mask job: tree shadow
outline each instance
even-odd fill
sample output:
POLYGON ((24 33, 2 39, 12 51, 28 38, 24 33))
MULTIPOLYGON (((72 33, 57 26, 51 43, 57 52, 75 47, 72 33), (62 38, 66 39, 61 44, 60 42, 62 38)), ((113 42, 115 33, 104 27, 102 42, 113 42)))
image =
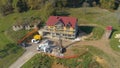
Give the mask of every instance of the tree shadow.
POLYGON ((101 6, 101 4, 100 0, 77 0, 79 1, 71 0, 66 1, 68 2, 67 7, 71 8, 72 7, 76 8, 79 7, 83 7, 83 3, 86 2, 88 3, 89 7, 94 7, 94 1, 96 6, 101 6))
POLYGON ((58 13, 57 11, 55 15, 58 16, 67 16, 71 14, 65 11, 59 11, 58 13))
POLYGON ((90 11, 87 12, 85 13, 91 15, 100 14, 99 12, 88 12, 90 11))
POLYGON ((95 26, 78 26, 78 31, 77 35, 78 35, 82 32, 86 32, 84 33, 89 34, 93 31, 94 27, 95 26))
POLYGON ((119 30, 116 29, 112 29, 112 31, 109 37, 109 39, 111 39, 114 33, 115 32, 119 30))

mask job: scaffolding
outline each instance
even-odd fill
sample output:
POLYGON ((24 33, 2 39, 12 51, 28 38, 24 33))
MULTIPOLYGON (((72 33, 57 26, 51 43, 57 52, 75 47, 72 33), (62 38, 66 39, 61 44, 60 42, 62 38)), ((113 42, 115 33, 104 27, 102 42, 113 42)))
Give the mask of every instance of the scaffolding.
POLYGON ((43 33, 48 33, 52 36, 50 37, 57 37, 61 36, 63 38, 67 38, 65 39, 69 38, 74 39, 75 37, 75 30, 68 30, 60 29, 48 28, 44 28, 43 31, 43 33))

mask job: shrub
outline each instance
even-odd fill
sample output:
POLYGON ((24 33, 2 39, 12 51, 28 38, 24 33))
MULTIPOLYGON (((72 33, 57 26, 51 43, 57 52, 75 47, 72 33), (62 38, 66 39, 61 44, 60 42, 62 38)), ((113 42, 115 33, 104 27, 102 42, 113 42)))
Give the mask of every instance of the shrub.
POLYGON ((8 55, 7 51, 3 50, 1 50, 0 53, 0 58, 3 58, 7 56, 8 55))
POLYGON ((97 40, 101 38, 102 37, 104 33, 104 29, 99 27, 95 27, 92 31, 93 35, 89 38, 86 40, 97 40))

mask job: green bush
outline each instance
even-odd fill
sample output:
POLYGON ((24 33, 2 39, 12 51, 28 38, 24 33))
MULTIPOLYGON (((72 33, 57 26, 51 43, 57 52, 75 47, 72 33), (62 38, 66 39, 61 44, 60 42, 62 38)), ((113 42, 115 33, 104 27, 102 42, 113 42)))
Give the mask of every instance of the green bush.
POLYGON ((5 45, 3 49, 0 50, 0 68, 7 68, 15 61, 22 55, 25 50, 23 49, 19 46, 14 43, 9 43, 5 45))
POLYGON ((14 43, 9 43, 8 45, 7 43, 3 50, 0 51, 0 58, 3 58, 10 54, 13 54, 17 52, 17 50, 21 47, 18 46, 14 43))
POLYGON ((17 44, 11 43, 8 44, 7 43, 3 50, 0 51, 0 58, 3 58, 10 54, 15 53, 16 53, 19 47, 17 46, 15 45, 17 44))
POLYGON ((3 58, 7 56, 8 55, 7 51, 3 50, 1 50, 0 53, 0 58, 3 58))

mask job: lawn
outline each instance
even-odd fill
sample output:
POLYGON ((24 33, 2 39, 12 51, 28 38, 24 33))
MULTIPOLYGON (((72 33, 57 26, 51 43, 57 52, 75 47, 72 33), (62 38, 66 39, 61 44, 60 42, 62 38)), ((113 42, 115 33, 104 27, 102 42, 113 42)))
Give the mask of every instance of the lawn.
POLYGON ((120 52, 120 48, 118 47, 120 44, 119 39, 115 38, 114 38, 116 34, 120 34, 120 31, 115 31, 112 36, 110 40, 110 44, 112 49, 120 52))
MULTIPOLYGON (((119 24, 117 22, 116 14, 107 10, 98 8, 96 7, 92 8, 85 8, 87 9, 81 8, 71 8, 66 10, 69 14, 67 15, 72 16, 79 18, 78 19, 78 23, 81 24, 96 24, 100 27, 103 28, 109 25, 112 25, 114 29, 119 30, 117 31, 119 34, 120 30, 119 32, 120 27, 118 27, 119 24)), ((6 31, 9 31, 14 23, 16 23, 16 21, 21 21, 21 19, 23 19, 31 17, 39 17, 41 16, 41 12, 38 10, 29 10, 31 11, 20 13, 15 13, 8 15, 4 17, 0 16, 0 53, 2 53, 5 49, 6 45, 12 43, 16 43, 15 40, 17 40, 13 37, 16 36, 17 38, 17 35, 18 37, 17 32, 12 33, 12 32, 8 34, 6 31)), ((4 58, 0 59, 0 68, 5 68, 7 67, 15 61, 24 51, 23 49, 19 47, 19 49, 17 49, 16 53, 8 53, 9 55, 6 55, 7 54, 6 53, 0 54, 0 55, 4 55, 3 54, 7 56, 3 57, 4 58), (2 65, 6 64, 6 66, 5 67, 2 65), (8 62, 5 61, 10 61, 8 62)), ((111 38, 111 46, 113 49, 118 51, 119 50, 117 46, 118 44, 117 40, 113 38, 113 37, 116 32, 116 30, 114 34, 113 32, 113 36, 111 38), (115 44, 117 45, 114 45, 115 44)), ((100 34, 101 35, 103 31, 101 29, 99 30, 100 29, 96 29, 92 31, 97 35, 93 38, 101 38, 96 36, 100 34)), ((21 35, 18 39, 22 37, 27 31, 21 31, 19 32, 18 31, 18 35, 20 33, 23 33, 19 35, 21 35)), ((10 50, 13 49, 14 51, 14 46, 12 49, 12 46, 10 50)), ((16 47, 18 47, 17 45, 16 47)), ((6 52, 8 52, 7 50, 6 52)))
POLYGON ((66 11, 68 11, 70 15, 69 16, 77 17, 78 19, 78 23, 81 24, 97 24, 102 27, 107 27, 105 26, 111 25, 116 28, 118 28, 117 17, 116 19, 116 14, 105 9, 101 9, 97 7, 89 8, 90 7, 86 8, 86 13, 84 9, 85 8, 72 8, 68 10, 66 11))
POLYGON ((107 55, 98 49, 95 49, 97 48, 90 46, 91 47, 86 46, 88 47, 83 46, 80 51, 78 47, 75 47, 72 49, 73 51, 74 52, 80 55, 76 58, 66 59, 65 58, 63 59, 59 58, 49 57, 47 55, 41 54, 37 54, 33 57, 21 67, 24 68, 29 68, 27 67, 32 68, 49 68, 47 67, 52 68, 53 63, 60 65, 62 65, 66 68, 104 68, 101 66, 102 65, 98 63, 94 58, 94 56, 98 56, 103 58, 107 57, 108 59, 107 55), (90 49, 89 51, 84 50, 87 48, 90 49), (97 52, 93 52, 96 51, 97 50, 97 52), (92 51, 90 50, 92 49, 92 51))
POLYGON ((21 68, 51 68, 53 62, 53 58, 47 56, 43 54, 37 54, 32 58, 28 61, 28 62, 24 64, 21 68))
POLYGON ((67 59, 62 59, 58 58, 48 57, 47 55, 43 55, 39 54, 36 55, 32 58, 20 68, 29 68, 27 67, 32 68, 52 68, 53 63, 59 64, 62 65, 67 68, 77 68, 75 67, 82 68, 94 68, 92 67, 97 68, 102 68, 99 63, 98 63, 94 60, 92 59, 92 55, 90 53, 86 53, 86 54, 77 58, 67 59))
POLYGON ((0 68, 8 68, 10 64, 11 64, 23 54, 25 50, 17 45, 16 43, 16 39, 19 39, 23 37, 28 31, 21 30, 20 32, 15 32, 11 30, 12 28, 12 24, 13 26, 16 22, 17 24, 17 21, 21 21, 21 19, 28 18, 34 16, 32 17, 36 17, 40 16, 40 11, 36 10, 32 11, 30 11, 22 13, 16 13, 10 14, 6 16, 2 17, 4 16, 0 16, 0 68), (10 45, 12 47, 10 47, 6 45, 10 45))
POLYGON ((100 37, 102 37, 104 33, 104 29, 98 26, 80 26, 80 28, 79 29, 89 35, 90 34, 92 35, 88 38, 85 40, 98 40, 102 38, 100 37))
POLYGON ((7 44, 4 49, 0 51, 0 68, 8 68, 12 63, 18 59, 18 57, 22 55, 25 50, 21 48, 22 47, 15 45, 17 44, 7 44))
POLYGON ((87 39, 88 40, 98 40, 102 38, 100 37, 102 37, 104 33, 104 29, 100 27, 96 27, 94 28, 93 28, 92 32, 92 36, 87 39))
POLYGON ((78 21, 79 25, 82 24, 97 24, 97 26, 102 27, 100 29, 96 29, 94 33, 95 35, 91 37, 94 38, 98 38, 99 40, 100 36, 97 37, 97 35, 102 35, 103 31, 104 33, 103 29, 107 27, 105 26, 111 25, 115 31, 114 32, 112 35, 111 39, 110 37, 110 42, 112 49, 116 51, 120 51, 120 47, 119 49, 118 46, 119 44, 117 39, 113 39, 115 38, 113 37, 115 33, 120 33, 120 29, 119 25, 120 25, 118 22, 117 14, 116 11, 112 12, 109 11, 105 9, 101 9, 97 7, 90 8, 88 6, 85 10, 85 8, 72 8, 68 10, 66 10, 70 15, 68 16, 73 16, 78 18, 78 21), (100 31, 97 31, 98 30, 100 31))

